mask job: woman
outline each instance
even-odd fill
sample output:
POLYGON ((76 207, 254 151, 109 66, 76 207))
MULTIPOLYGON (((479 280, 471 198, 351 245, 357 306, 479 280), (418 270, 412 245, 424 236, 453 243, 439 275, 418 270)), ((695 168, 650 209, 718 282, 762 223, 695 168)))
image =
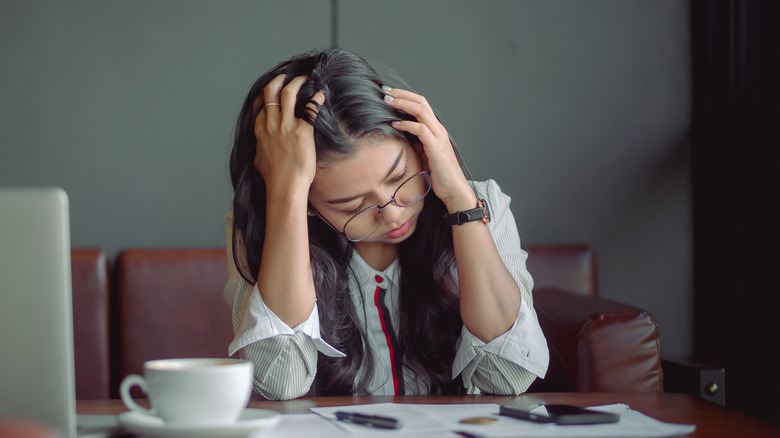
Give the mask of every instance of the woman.
POLYGON ((549 354, 532 305, 532 283, 507 197, 494 182, 470 182, 453 142, 423 97, 409 91, 385 87, 376 72, 359 56, 338 48, 298 56, 281 63, 256 81, 245 100, 237 125, 230 167, 234 194, 233 211, 226 216, 230 275, 223 295, 232 308, 235 337, 229 348, 255 363, 255 391, 268 399, 286 399, 306 395, 460 393, 519 394, 546 372, 549 354))

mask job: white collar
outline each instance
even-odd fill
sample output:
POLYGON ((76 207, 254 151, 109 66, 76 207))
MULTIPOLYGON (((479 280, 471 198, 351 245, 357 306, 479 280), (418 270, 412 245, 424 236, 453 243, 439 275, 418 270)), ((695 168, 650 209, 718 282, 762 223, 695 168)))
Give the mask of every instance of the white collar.
POLYGON ((361 257, 357 251, 353 251, 352 259, 350 263, 352 269, 357 279, 359 288, 361 289, 370 284, 375 285, 380 284, 383 288, 388 289, 393 286, 397 287, 398 279, 398 257, 383 271, 379 271, 373 268, 361 257), (382 282, 378 281, 377 276, 382 277, 382 282))

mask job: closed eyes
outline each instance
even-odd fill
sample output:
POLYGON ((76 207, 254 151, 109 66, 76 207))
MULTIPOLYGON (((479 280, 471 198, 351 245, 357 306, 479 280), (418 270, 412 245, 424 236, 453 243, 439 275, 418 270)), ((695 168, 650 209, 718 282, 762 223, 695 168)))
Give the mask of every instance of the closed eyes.
MULTIPOLYGON (((401 183, 408 176, 409 172, 408 167, 405 167, 400 175, 394 178, 387 183, 394 185, 401 183)), ((365 208, 366 204, 366 200, 365 197, 357 207, 346 212, 345 213, 351 216, 354 216, 359 213, 365 208)))

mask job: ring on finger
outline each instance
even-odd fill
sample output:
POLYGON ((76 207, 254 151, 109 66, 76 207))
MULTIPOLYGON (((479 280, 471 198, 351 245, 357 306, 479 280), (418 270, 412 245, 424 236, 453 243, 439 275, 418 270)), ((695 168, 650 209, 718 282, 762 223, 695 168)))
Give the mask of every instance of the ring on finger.
POLYGON ((280 108, 281 104, 280 103, 276 103, 272 102, 270 103, 266 103, 263 105, 267 107, 270 106, 279 106, 280 108))

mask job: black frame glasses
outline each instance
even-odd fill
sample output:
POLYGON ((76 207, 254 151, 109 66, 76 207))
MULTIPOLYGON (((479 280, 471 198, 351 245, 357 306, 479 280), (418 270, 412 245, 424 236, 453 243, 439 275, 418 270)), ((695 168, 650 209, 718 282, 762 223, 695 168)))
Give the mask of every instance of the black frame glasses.
MULTIPOLYGON (((425 170, 414 174, 405 180, 397 187, 389 201, 382 205, 374 205, 362 209, 350 217, 339 232, 352 242, 359 242, 368 238, 380 227, 383 221, 383 209, 392 203, 401 207, 409 207, 418 203, 424 199, 431 190, 431 182, 430 171, 425 170), (350 224, 357 225, 356 218, 365 218, 370 215, 372 210, 376 210, 378 218, 374 227, 371 231, 361 237, 352 237, 347 233, 347 229, 350 224), (400 190, 411 181, 418 177, 422 177, 422 182, 425 189, 421 194, 417 194, 412 202, 405 203, 401 202, 397 199, 400 190)), ((334 226, 322 215, 317 210, 312 207, 312 209, 322 219, 335 230, 339 230, 334 226)))

